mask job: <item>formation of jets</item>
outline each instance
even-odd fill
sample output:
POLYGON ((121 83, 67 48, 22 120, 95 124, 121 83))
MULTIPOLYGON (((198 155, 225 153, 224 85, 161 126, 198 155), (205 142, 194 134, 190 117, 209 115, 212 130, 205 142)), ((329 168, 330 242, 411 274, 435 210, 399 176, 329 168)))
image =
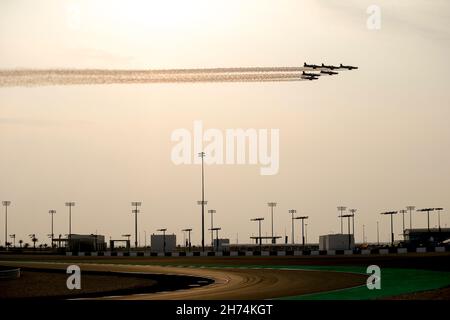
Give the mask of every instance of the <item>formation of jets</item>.
POLYGON ((320 64, 322 65, 309 64, 305 62, 304 65, 305 68, 310 68, 314 70, 320 71, 320 73, 307 72, 303 71, 302 75, 301 73, 301 78, 307 80, 316 80, 322 75, 329 75, 329 76, 338 74, 338 72, 333 71, 336 70, 344 70, 342 69, 353 70, 358 69, 358 67, 347 65, 343 65, 342 62, 339 66, 320 64))

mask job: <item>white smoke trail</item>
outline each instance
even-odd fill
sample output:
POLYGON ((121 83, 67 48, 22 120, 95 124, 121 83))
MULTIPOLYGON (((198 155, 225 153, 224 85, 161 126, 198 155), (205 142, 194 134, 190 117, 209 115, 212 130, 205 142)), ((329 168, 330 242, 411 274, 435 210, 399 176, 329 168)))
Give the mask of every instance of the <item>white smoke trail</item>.
POLYGON ((95 69, 50 69, 40 70, 28 69, 0 70, 0 87, 25 86, 77 85, 108 84, 129 84, 162 83, 201 82, 255 82, 278 81, 304 81, 301 77, 301 72, 311 69, 300 67, 250 67, 248 68, 224 68, 202 69, 174 69, 152 70, 117 70, 95 69))

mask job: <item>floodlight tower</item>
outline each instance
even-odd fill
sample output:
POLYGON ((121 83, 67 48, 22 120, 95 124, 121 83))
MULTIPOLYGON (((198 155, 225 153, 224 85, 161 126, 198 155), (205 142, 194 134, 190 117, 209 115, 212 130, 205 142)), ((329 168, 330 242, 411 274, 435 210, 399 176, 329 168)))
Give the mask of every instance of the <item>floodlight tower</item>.
POLYGON ((275 202, 269 202, 268 205, 270 207, 271 211, 271 232, 272 242, 273 244, 275 240, 274 237, 274 232, 273 215, 273 211, 274 209, 272 208, 276 207, 277 203, 275 202))
POLYGON ((75 202, 67 202, 66 201, 65 206, 69 207, 69 230, 68 237, 70 241, 71 238, 71 215, 72 207, 76 206, 75 205, 75 202))
POLYGON ((166 249, 165 251, 166 245, 165 232, 168 230, 165 228, 160 228, 162 229, 157 229, 157 231, 163 232, 163 252, 165 255, 166 249))
POLYGON ((352 223, 352 233, 353 237, 355 233, 355 227, 354 220, 355 214, 357 210, 358 209, 349 209, 350 213, 351 213, 352 223))
POLYGON ((412 229, 412 211, 415 210, 415 206, 408 206, 405 208, 409 211, 410 219, 410 229, 412 229))
POLYGON ((307 217, 309 216, 300 216, 298 217, 293 218, 295 219, 302 220, 302 245, 304 248, 305 244, 305 240, 304 227, 304 220, 309 218, 307 217))
POLYGON ((139 207, 143 204, 141 202, 133 201, 135 202, 131 202, 132 207, 134 207, 134 209, 132 209, 132 213, 136 214, 135 215, 135 246, 137 249, 138 245, 138 229, 137 214, 141 211, 137 208, 139 207))
POLYGON ((51 216, 51 246, 53 247, 54 231, 54 225, 53 223, 54 217, 55 212, 56 214, 56 210, 52 209, 48 211, 51 216))
POLYGON ((407 213, 407 210, 403 209, 398 211, 400 212, 399 213, 403 214, 402 215, 402 219, 403 233, 403 240, 405 240, 405 213, 407 213))
POLYGON ((341 234, 343 234, 343 216, 342 218, 343 213, 346 209, 346 207, 344 206, 338 206, 337 209, 340 213, 341 221, 340 220, 341 226, 341 234))
POLYGON ((308 244, 307 229, 308 225, 309 224, 305 223, 305 242, 306 246, 308 244))
POLYGON ((291 209, 287 211, 290 213, 291 213, 292 231, 291 229, 292 240, 292 244, 295 244, 294 231, 294 215, 297 211, 295 209, 291 209))
POLYGON ((427 220, 428 228, 428 232, 430 232, 430 212, 436 210, 433 208, 422 208, 424 209, 419 209, 416 211, 421 212, 427 212, 427 220))
POLYGON ((211 230, 211 232, 217 231, 216 232, 216 248, 218 252, 219 250, 219 244, 218 231, 222 229, 220 227, 216 227, 214 228, 209 229, 211 230))
POLYGON ((342 219, 343 218, 347 218, 348 220, 348 245, 350 251, 351 248, 351 239, 350 222, 350 218, 354 215, 350 214, 344 214, 346 215, 342 215, 338 216, 342 219))
POLYGON ((389 211, 387 212, 383 212, 380 214, 385 215, 390 215, 391 219, 391 243, 393 246, 394 242, 394 238, 393 223, 393 215, 397 214, 399 212, 395 211, 389 211))
POLYGON ((208 210, 208 213, 210 213, 211 219, 211 229, 210 227, 211 233, 211 244, 213 248, 214 245, 213 235, 213 231, 212 229, 214 228, 213 223, 213 216, 216 212, 216 210, 212 209, 208 210))
POLYGON ((8 241, 7 237, 8 235, 7 231, 8 223, 8 207, 10 206, 11 202, 12 201, 2 201, 2 204, 5 208, 5 247, 7 251, 8 249, 8 241))
POLYGON ((265 219, 261 217, 259 218, 254 218, 250 220, 253 221, 258 221, 259 225, 259 236, 260 252, 261 250, 262 244, 261 229, 261 222, 265 219))
POLYGON ((188 243, 189 251, 191 251, 191 231, 194 229, 190 228, 186 228, 188 229, 184 229, 181 231, 188 232, 188 243))
POLYGON ((438 224, 439 232, 441 232, 440 216, 441 211, 445 209, 441 208, 434 208, 434 210, 438 211, 438 224))
POLYGON ((201 218, 202 224, 202 251, 205 251, 204 230, 204 216, 205 206, 207 203, 204 198, 205 193, 204 190, 204 162, 205 152, 201 151, 198 155, 201 159, 201 201, 197 202, 202 206, 202 220, 201 218))

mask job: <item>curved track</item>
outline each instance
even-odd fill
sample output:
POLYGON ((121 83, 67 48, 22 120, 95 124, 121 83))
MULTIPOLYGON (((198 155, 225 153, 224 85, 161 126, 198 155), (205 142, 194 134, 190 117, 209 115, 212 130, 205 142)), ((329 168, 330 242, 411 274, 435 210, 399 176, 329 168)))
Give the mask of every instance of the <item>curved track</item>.
MULTIPOLYGON (((365 275, 337 272, 321 271, 265 269, 251 268, 246 269, 236 268, 205 268, 140 265, 77 263, 83 271, 135 272, 153 274, 189 275, 213 279, 214 284, 182 290, 154 293, 122 296, 106 297, 101 299, 123 299, 140 300, 167 299, 174 300, 178 299, 187 300, 203 299, 207 300, 236 299, 269 299, 341 289, 358 286, 364 284, 366 280, 365 275)), ((15 262, 10 261, 9 265, 23 265, 28 267, 65 269, 69 264, 65 263, 15 262)))

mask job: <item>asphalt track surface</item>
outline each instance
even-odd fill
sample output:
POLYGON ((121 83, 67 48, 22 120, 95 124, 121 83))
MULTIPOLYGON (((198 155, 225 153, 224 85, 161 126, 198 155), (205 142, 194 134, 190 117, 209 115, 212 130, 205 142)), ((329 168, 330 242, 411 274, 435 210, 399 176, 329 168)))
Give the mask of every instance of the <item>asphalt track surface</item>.
MULTIPOLYGON (((120 272, 195 276, 214 280, 213 284, 187 289, 154 293, 106 297, 102 299, 127 300, 156 300, 160 299, 181 300, 195 300, 199 299, 216 300, 267 299, 306 294, 341 289, 363 285, 366 280, 366 276, 350 273, 340 273, 324 271, 289 270, 263 269, 252 268, 248 269, 218 268, 214 269, 206 268, 161 266, 149 265, 108 264, 108 263, 97 264, 93 263, 78 263, 82 271, 120 272)), ((39 262, 2 262, 2 264, 47 269, 51 268, 65 269, 69 263, 39 262)))

